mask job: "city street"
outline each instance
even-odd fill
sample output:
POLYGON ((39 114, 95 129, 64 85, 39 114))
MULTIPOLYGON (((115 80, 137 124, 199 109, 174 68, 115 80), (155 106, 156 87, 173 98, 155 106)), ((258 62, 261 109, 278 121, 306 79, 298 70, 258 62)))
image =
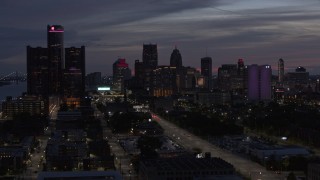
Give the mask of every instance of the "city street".
POLYGON ((157 121, 164 129, 167 136, 171 137, 176 140, 179 144, 183 146, 188 150, 192 151, 192 149, 196 148, 200 148, 204 152, 210 152, 212 157, 219 157, 235 166, 235 169, 243 175, 254 180, 270 180, 283 179, 285 175, 279 175, 272 171, 267 171, 264 167, 259 164, 233 154, 229 152, 223 150, 210 143, 209 142, 198 137, 179 127, 170 122, 167 121, 153 113, 153 119, 157 121))
MULTIPOLYGON (((96 110, 95 111, 95 117, 100 119, 100 122, 103 129, 103 136, 107 141, 108 139, 109 146, 110 144, 111 153, 113 153, 115 157, 115 166, 117 170, 121 172, 121 174, 123 177, 123 179, 136 179, 137 175, 136 175, 132 165, 130 156, 128 155, 120 145, 118 139, 120 137, 116 137, 107 126, 107 124, 102 113, 100 111, 96 110)), ((92 106, 96 109, 95 105, 92 106)))

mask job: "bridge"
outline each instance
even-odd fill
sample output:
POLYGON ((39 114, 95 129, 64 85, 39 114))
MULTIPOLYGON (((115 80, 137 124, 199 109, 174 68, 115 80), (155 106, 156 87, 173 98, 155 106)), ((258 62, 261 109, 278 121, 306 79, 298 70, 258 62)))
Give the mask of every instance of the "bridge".
POLYGON ((27 75, 28 74, 17 71, 13 71, 15 72, 12 72, 8 74, 4 75, 0 75, 0 85, 4 85, 9 84, 13 82, 18 83, 18 82, 22 82, 27 80, 27 75))

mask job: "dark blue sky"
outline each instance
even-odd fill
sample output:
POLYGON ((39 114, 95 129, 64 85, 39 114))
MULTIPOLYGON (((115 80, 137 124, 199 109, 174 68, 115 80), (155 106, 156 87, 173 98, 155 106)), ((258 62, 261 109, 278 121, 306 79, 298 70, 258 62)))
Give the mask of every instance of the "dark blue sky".
POLYGON ((278 59, 283 57, 287 71, 292 71, 299 65, 303 66, 313 74, 320 74, 320 22, 320 0, 197 0, 76 0, 0 0, 0 7, 0 75, 16 70, 26 72, 26 45, 46 47, 46 24, 59 24, 65 27, 65 47, 86 45, 86 58, 87 72, 100 71, 104 74, 112 74, 112 63, 119 57, 125 58, 133 70, 133 61, 142 57, 142 43, 158 43, 159 65, 169 64, 170 54, 176 44, 181 53, 184 66, 200 67, 200 58, 207 54, 213 58, 214 70, 222 64, 236 63, 238 58, 243 58, 246 64, 270 64, 275 71, 278 59))

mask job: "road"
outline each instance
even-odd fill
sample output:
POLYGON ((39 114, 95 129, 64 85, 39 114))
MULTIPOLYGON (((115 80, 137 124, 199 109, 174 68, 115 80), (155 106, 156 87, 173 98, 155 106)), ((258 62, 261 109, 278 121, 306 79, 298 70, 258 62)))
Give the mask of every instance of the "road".
POLYGON ((210 152, 213 157, 219 157, 228 162, 232 164, 238 172, 247 177, 254 180, 271 180, 284 179, 284 174, 280 175, 272 171, 267 171, 264 167, 259 164, 221 149, 212 144, 207 141, 200 138, 177 126, 170 122, 169 122, 153 113, 153 119, 157 121, 164 129, 167 136, 171 137, 177 141, 181 145, 188 150, 192 151, 192 149, 196 148, 200 148, 204 152, 210 152))
POLYGON ((136 179, 137 175, 135 172, 131 162, 131 158, 130 157, 119 144, 119 137, 118 137, 114 134, 112 132, 107 126, 107 124, 104 118, 104 116, 101 112, 97 110, 97 109, 94 104, 92 107, 95 109, 95 117, 99 119, 102 127, 103 129, 103 136, 108 142, 110 146, 111 150, 115 157, 115 165, 116 169, 120 171, 121 174, 123 179, 127 180, 136 179))

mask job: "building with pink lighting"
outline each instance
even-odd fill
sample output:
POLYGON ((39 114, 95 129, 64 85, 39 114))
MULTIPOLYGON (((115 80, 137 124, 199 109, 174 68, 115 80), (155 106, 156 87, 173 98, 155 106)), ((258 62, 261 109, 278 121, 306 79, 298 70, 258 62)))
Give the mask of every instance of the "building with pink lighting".
POLYGON ((125 59, 121 58, 117 59, 113 65, 113 86, 112 90, 122 92, 120 93, 124 93, 125 85, 125 80, 127 80, 131 78, 131 71, 129 68, 128 64, 127 64, 125 59))
POLYGON ((248 92, 248 100, 253 102, 260 101, 267 101, 271 100, 271 79, 272 73, 271 66, 269 65, 262 65, 260 66, 256 64, 251 65, 247 66, 247 70, 248 76, 247 74, 248 92))
POLYGON ((65 68, 64 55, 64 30, 63 26, 59 25, 48 25, 47 28, 47 41, 49 65, 49 83, 50 81, 49 88, 49 94, 52 95, 61 95, 62 93, 62 83, 63 69, 65 68))

